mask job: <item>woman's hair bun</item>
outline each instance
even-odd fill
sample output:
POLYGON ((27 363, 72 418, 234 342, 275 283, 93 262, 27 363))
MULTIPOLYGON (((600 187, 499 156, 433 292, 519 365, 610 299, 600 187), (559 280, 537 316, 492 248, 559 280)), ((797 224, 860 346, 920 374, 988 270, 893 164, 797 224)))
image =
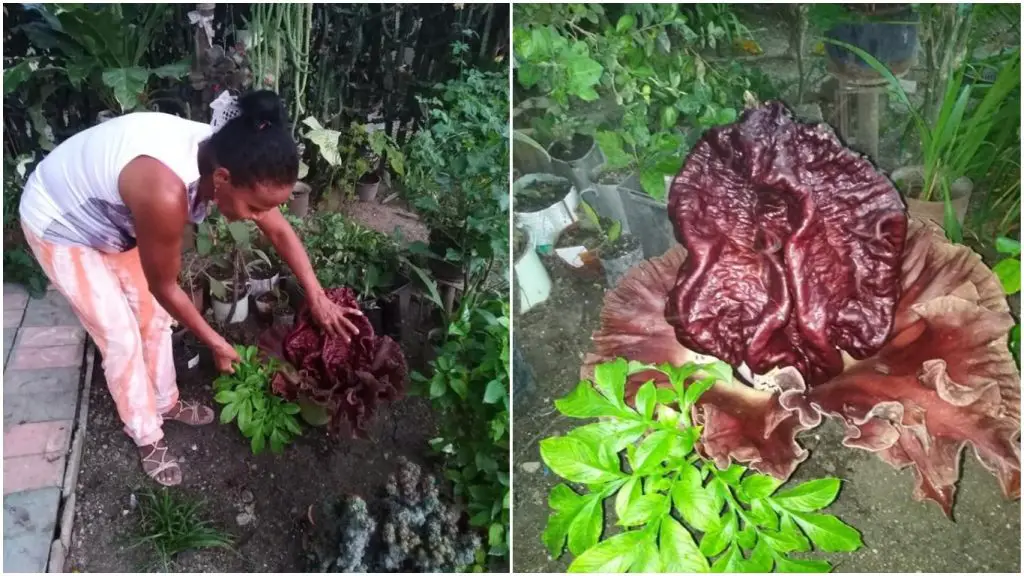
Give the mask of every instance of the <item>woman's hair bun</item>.
POLYGON ((275 92, 268 90, 259 90, 245 94, 238 99, 238 106, 242 116, 254 127, 259 129, 269 124, 283 127, 287 122, 287 116, 281 99, 275 92))

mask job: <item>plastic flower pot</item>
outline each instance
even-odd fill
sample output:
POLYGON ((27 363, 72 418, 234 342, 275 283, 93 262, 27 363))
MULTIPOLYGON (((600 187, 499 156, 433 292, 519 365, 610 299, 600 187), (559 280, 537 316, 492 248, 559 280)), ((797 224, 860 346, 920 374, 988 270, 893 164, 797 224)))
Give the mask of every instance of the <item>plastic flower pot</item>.
POLYGON ((312 190, 308 184, 300 181, 295 184, 290 198, 288 202, 288 209, 290 213, 300 218, 305 218, 308 214, 310 197, 312 190))
POLYGON ((528 238, 522 250, 522 254, 518 254, 514 264, 514 275, 518 293, 519 303, 518 311, 522 313, 547 300, 550 296, 552 285, 551 279, 531 239, 528 238))
POLYGON ((644 258, 643 247, 640 241, 632 235, 623 235, 615 245, 603 251, 600 258, 600 262, 604 272, 608 288, 614 289, 629 270, 640 263, 644 258))
POLYGON ((569 179, 580 190, 591 187, 597 170, 606 162, 605 157, 594 138, 586 135, 576 134, 570 144, 554 143, 548 148, 552 161, 552 171, 557 175, 569 179))
MULTIPOLYGON (((855 22, 845 22, 834 26, 826 32, 825 36, 860 48, 884 64, 898 77, 910 70, 916 62, 918 43, 918 23, 919 17, 910 4, 875 5, 871 15, 876 17, 879 21, 855 22)), ((872 81, 880 76, 865 62, 850 51, 825 41, 824 45, 828 59, 828 68, 845 77, 872 81)))
MULTIPOLYGON (((250 276, 248 283, 251 293, 254 297, 258 297, 275 289, 279 283, 280 277, 280 272, 275 272, 272 276, 264 278, 257 278, 250 276)), ((266 271, 258 269, 253 273, 266 275, 266 271)))
POLYGON ((356 185, 356 192, 360 201, 365 202, 371 202, 375 200, 378 192, 380 181, 380 175, 373 173, 362 176, 356 185))
MULTIPOLYGON (((517 179, 513 184, 514 198, 519 197, 520 192, 532 185, 545 184, 553 186, 570 184, 568 191, 564 196, 545 207, 538 209, 527 208, 526 210, 514 212, 516 226, 524 230, 539 249, 544 250, 553 245, 562 231, 577 220, 576 212, 580 201, 580 194, 568 179, 548 174, 528 174, 517 179)), ((515 200, 518 205, 520 200, 515 200)))
POLYGON ((621 181, 601 183, 597 181, 590 190, 585 190, 581 193, 582 199, 595 209, 598 215, 622 223, 622 231, 625 233, 629 232, 628 221, 621 190, 621 185, 629 178, 622 178, 621 181))
MULTIPOLYGON (((238 323, 245 321, 248 317, 249 309, 249 292, 248 287, 243 294, 239 296, 234 313, 230 319, 228 319, 232 303, 229 301, 222 301, 215 297, 212 300, 214 318, 219 322, 238 323)), ((229 294, 231 293, 229 288, 229 294)))
POLYGON ((596 245, 601 241, 600 233, 593 232, 588 235, 584 232, 583 236, 586 242, 580 241, 581 229, 579 223, 575 223, 562 231, 555 245, 554 252, 558 260, 575 275, 588 279, 598 279, 602 276, 601 265, 598 253, 587 248, 585 244, 596 245))
MULTIPOLYGON (((945 230, 945 201, 941 191, 934 191, 931 199, 926 201, 915 198, 924 185, 924 168, 920 166, 910 166, 897 169, 891 175, 890 179, 897 184, 897 188, 901 191, 911 217, 920 220, 930 220, 945 230)), ((960 177, 952 183, 950 193, 953 210, 959 224, 963 224, 967 211, 974 185, 968 177, 960 177)))
POLYGON ((666 203, 655 199, 641 191, 638 181, 634 186, 633 181, 626 181, 620 189, 630 232, 640 240, 645 258, 651 258, 661 256, 676 244, 674 233, 669 217, 666 203))
POLYGON ((199 344, 195 337, 184 327, 178 327, 172 334, 172 349, 175 368, 178 373, 195 370, 199 366, 200 360, 200 353, 199 344))

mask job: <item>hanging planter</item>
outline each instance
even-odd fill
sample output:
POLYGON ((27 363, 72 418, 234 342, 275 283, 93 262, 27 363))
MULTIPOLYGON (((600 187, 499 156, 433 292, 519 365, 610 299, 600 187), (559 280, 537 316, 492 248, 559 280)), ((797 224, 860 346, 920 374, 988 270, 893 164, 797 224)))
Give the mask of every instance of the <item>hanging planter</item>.
POLYGON ((580 194, 568 179, 548 174, 528 174, 517 179, 513 184, 514 212, 516 226, 526 230, 531 240, 542 252, 553 245, 560 233, 577 219, 576 213, 580 200, 580 194))
MULTIPOLYGON (((932 195, 933 199, 923 200, 917 198, 923 189, 925 182, 923 166, 910 166, 897 169, 892 173, 891 178, 903 195, 909 213, 912 218, 919 220, 930 220, 945 230, 945 200, 941 192, 932 195)), ((965 176, 959 178, 950 185, 951 204, 958 223, 962 225, 965 219, 973 189, 973 182, 965 176)))
POLYGON ((311 187, 306 183, 299 181, 294 185, 292 193, 288 203, 288 208, 289 212, 299 218, 303 218, 308 215, 310 196, 312 191, 311 187))
POLYGON ((568 179, 580 190, 591 187, 597 170, 605 163, 605 156, 593 137, 576 133, 569 144, 558 142, 554 143, 547 148, 551 157, 552 169, 555 174, 568 179))
POLYGON ((513 249, 514 267, 514 278, 517 289, 519 306, 517 310, 522 313, 545 301, 549 298, 552 286, 551 279, 534 245, 530 240, 528 234, 517 229, 515 233, 515 244, 513 249))

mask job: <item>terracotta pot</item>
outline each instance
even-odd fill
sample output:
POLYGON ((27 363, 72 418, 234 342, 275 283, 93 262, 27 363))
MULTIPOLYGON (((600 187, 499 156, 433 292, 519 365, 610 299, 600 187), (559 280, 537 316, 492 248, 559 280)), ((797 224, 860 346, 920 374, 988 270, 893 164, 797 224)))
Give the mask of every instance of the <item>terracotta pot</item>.
MULTIPOLYGON (((930 220, 945 230, 945 203, 940 193, 939 199, 926 201, 916 199, 904 192, 903 196, 906 203, 910 217, 920 220, 930 220)), ((951 189, 951 201, 954 213, 959 224, 963 224, 968 209, 973 188, 973 183, 966 177, 962 177, 953 182, 951 189)), ((911 166, 897 169, 891 174, 891 180, 904 185, 903 189, 920 189, 924 183, 924 169, 920 166, 911 166)))

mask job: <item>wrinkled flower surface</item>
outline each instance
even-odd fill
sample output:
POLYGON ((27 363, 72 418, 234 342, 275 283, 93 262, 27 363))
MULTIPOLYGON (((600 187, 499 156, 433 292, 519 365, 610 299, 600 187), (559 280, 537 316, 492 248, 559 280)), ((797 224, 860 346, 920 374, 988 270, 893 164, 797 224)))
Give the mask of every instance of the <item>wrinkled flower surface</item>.
MULTIPOLYGON (((738 381, 716 383, 695 406, 694 420, 705 425, 699 449, 723 468, 732 459, 785 480, 809 454, 797 442, 798 433, 818 426, 825 415, 840 420, 846 428, 845 446, 871 451, 896 468, 910 467, 915 476, 914 498, 935 501, 950 515, 963 448, 970 446, 1010 499, 1020 497, 1020 376, 1006 342, 1013 320, 999 281, 971 249, 949 243, 937 226, 906 219, 877 174, 860 173, 855 155, 842 151, 797 153, 799 146, 772 149, 771 142, 806 142, 813 138, 771 105, 744 116, 749 127, 726 127, 709 136, 674 183, 670 209, 682 245, 635 267, 605 299, 593 353, 586 357, 581 375, 591 377, 594 364, 620 357, 650 363, 706 362, 708 354, 762 374, 759 389, 738 381), (816 181, 807 174, 835 173, 834 199, 820 198, 794 184, 816 181), (751 182, 774 182, 775 191, 753 190, 751 182), (756 141, 749 135, 772 125, 782 134, 762 134, 756 141), (709 166, 718 166, 727 182, 717 183, 709 166), (817 232, 808 238, 799 234, 808 226, 817 232)), ((666 386, 654 372, 631 377, 627 399, 648 379, 666 386)), ((822 134, 827 148, 838 143, 822 134)))
MULTIPOLYGON (((404 391, 408 372, 404 356, 399 345, 390 338, 377 336, 366 316, 348 316, 360 333, 347 344, 343 338, 329 336, 317 326, 308 307, 304 306, 297 316, 295 325, 290 329, 274 328, 261 336, 260 347, 289 364, 274 376, 272 383, 274 392, 290 400, 305 398, 328 409, 332 430, 339 431, 347 420, 356 434, 361 434, 379 403, 398 399, 404 391)), ((327 297, 337 305, 349 308, 358 308, 355 292, 347 288, 326 289, 327 297)))
POLYGON ((781 366, 794 366, 814 384, 842 372, 841 350, 861 359, 877 352, 889 334, 899 293, 899 271, 907 223, 903 202, 892 184, 861 156, 845 148, 827 127, 796 123, 782 105, 775 103, 747 111, 739 122, 710 130, 694 148, 670 190, 669 212, 679 241, 689 252, 669 299, 668 316, 679 340, 689 348, 762 373, 781 366))

